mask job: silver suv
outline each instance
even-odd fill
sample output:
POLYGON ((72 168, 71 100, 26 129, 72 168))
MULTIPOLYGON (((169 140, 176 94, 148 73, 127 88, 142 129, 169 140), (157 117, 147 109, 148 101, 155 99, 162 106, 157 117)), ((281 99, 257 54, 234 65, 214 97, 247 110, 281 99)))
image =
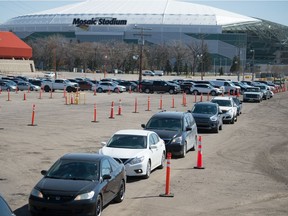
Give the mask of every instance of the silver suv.
POLYGON ((223 97, 219 96, 221 97, 215 97, 210 101, 219 105, 221 112, 222 110, 223 116, 223 122, 234 124, 237 120, 237 106, 234 101, 232 97, 227 96, 223 97))
POLYGON ((212 86, 209 84, 195 84, 190 88, 190 92, 193 94, 201 94, 201 93, 205 94, 209 94, 213 96, 216 96, 222 94, 223 91, 218 88, 216 88, 212 86))

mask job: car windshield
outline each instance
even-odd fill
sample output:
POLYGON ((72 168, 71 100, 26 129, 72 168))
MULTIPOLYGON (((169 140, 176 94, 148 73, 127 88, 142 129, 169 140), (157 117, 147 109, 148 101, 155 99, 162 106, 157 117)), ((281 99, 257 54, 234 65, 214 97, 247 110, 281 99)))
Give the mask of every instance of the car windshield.
POLYGON ((233 106, 232 105, 230 100, 212 100, 212 102, 216 103, 220 106, 229 107, 233 106))
POLYGON ((193 109, 192 108, 192 113, 207 114, 215 114, 217 113, 217 109, 216 106, 208 105, 202 105, 198 104, 200 105, 195 105, 193 109))
POLYGON ((133 135, 122 135, 116 134, 111 138, 107 144, 107 147, 114 148, 120 148, 137 149, 146 149, 147 145, 145 136, 133 135))
POLYGON ((181 119, 171 118, 152 118, 147 124, 146 128, 149 129, 153 129, 170 130, 175 131, 182 130, 182 126, 181 119))
POLYGON ((58 160, 51 168, 46 175, 46 177, 51 178, 61 179, 82 180, 93 181, 98 180, 99 176, 99 171, 98 166, 99 168, 98 162, 92 161, 86 161, 58 160))

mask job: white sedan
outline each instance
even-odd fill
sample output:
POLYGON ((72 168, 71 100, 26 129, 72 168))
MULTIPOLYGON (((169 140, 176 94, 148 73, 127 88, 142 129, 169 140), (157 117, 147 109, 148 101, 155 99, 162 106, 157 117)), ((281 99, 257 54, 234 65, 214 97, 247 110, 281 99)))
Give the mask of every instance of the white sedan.
POLYGON ((166 152, 165 143, 155 132, 146 130, 136 130, 121 130, 115 133, 110 139, 108 143, 102 142, 103 147, 99 150, 99 154, 107 155, 122 160, 125 166, 127 176, 141 176, 145 178, 149 178, 151 171, 157 168, 163 168, 165 162, 166 152))

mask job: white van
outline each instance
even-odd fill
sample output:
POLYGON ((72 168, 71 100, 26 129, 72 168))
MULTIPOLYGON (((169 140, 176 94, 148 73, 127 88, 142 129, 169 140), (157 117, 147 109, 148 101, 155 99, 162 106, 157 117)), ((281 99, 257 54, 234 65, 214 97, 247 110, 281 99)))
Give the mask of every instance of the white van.
POLYGON ((217 87, 224 90, 224 93, 228 93, 229 92, 231 94, 235 93, 236 91, 239 92, 240 92, 241 88, 240 87, 235 85, 232 81, 224 80, 212 80, 213 86, 217 87))

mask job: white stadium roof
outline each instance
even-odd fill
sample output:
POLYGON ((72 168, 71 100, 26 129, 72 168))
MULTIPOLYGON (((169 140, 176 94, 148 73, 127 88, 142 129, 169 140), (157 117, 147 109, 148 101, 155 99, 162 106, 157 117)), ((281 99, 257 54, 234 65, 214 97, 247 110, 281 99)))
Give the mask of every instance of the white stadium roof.
POLYGON ((196 4, 189 0, 89 0, 84 2, 71 4, 53 9, 16 17, 9 20, 3 25, 21 25, 25 24, 29 25, 66 24, 71 24, 71 20, 76 17, 83 19, 89 19, 96 16, 99 17, 110 17, 127 20, 127 25, 143 24, 174 25, 217 25, 219 26, 243 24, 248 23, 261 22, 260 20, 208 6, 196 4))

